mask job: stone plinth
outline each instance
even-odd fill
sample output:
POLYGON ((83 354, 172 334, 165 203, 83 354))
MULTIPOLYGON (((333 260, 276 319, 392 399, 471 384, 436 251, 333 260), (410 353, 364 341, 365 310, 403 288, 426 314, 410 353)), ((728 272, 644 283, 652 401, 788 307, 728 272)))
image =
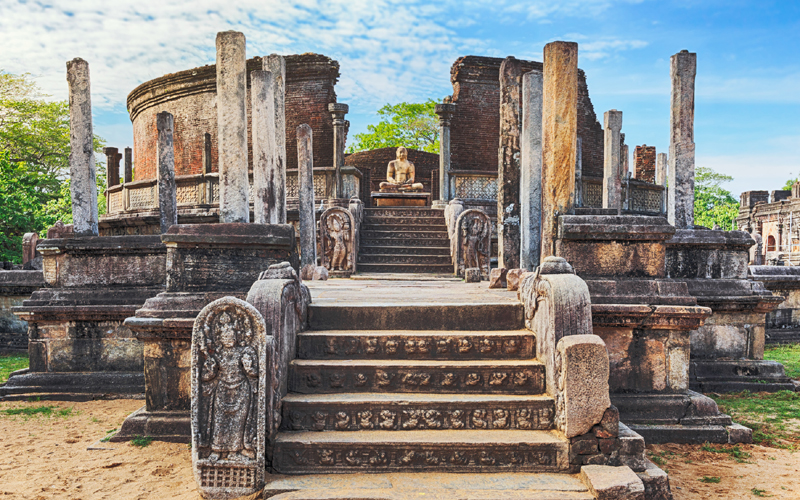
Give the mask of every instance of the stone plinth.
POLYGON ((234 224, 207 224, 174 226, 161 237, 167 248, 166 291, 150 299, 126 320, 125 324, 144 345, 144 370, 146 406, 128 417, 114 440, 125 441, 136 435, 149 435, 161 440, 188 442, 190 437, 190 394, 191 338, 194 321, 201 309, 214 300, 229 295, 243 300, 251 286, 271 264, 287 261, 297 270, 299 259, 296 251, 294 230, 291 225, 234 224))
POLYGON ((430 206, 431 193, 413 192, 372 192, 371 195, 373 206, 380 207, 408 206, 423 207, 430 206))
POLYGON ((143 391, 143 346, 123 324, 125 318, 132 315, 146 300, 163 290, 165 278, 166 249, 158 236, 133 237, 83 237, 42 240, 38 248, 43 255, 44 277, 48 288, 41 288, 13 312, 29 323, 30 370, 27 374, 11 377, 4 390, 8 393, 38 392, 137 393, 143 391))
POLYGON ((775 295, 782 297, 784 301, 774 310, 766 314, 766 325, 765 344, 782 344, 800 342, 800 267, 790 266, 773 266, 753 265, 749 267, 749 278, 759 282, 775 295))
POLYGON ((12 313, 12 308, 19 306, 37 289, 45 286, 42 270, 23 270, 19 271, 0 271, 0 350, 28 350, 28 324, 12 313))
POLYGON ((760 283, 746 279, 749 248, 754 242, 750 235, 743 231, 718 231, 699 229, 677 230, 673 238, 667 242, 667 271, 669 277, 684 280, 687 284, 689 293, 697 298, 698 305, 708 307, 714 312, 703 325, 691 333, 691 387, 702 392, 716 392, 748 390, 762 391, 794 389, 790 379, 786 377, 780 364, 763 360, 765 337, 765 314, 775 309, 782 301, 782 297, 773 295, 760 283))

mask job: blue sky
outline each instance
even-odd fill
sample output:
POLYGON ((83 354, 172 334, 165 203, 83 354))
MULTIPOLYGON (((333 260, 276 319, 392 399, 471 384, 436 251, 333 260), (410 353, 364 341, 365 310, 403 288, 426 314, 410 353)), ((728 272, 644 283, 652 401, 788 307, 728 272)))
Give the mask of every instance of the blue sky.
POLYGON ((468 54, 541 60, 543 44, 557 39, 579 42, 579 64, 587 73, 589 91, 599 118, 606 109, 622 109, 626 143, 655 145, 659 151, 667 151, 669 129, 669 56, 685 48, 698 54, 695 136, 698 163, 735 177, 727 187, 736 195, 746 189, 779 189, 790 174, 800 175, 800 1, 527 0, 458 1, 310 0, 291 2, 268 0, 197 0, 190 2, 135 0, 80 0, 40 1, 0 0, 0 69, 13 73, 31 72, 45 92, 57 99, 66 99, 65 61, 79 56, 90 62, 96 133, 118 148, 132 145, 132 131, 125 107, 126 95, 139 83, 168 73, 214 62, 215 32, 232 28, 246 33, 248 56, 317 52, 339 60, 342 74, 337 89, 339 101, 350 104, 351 137, 375 120, 375 111, 386 103, 440 98, 452 92, 448 72, 455 58, 468 54))

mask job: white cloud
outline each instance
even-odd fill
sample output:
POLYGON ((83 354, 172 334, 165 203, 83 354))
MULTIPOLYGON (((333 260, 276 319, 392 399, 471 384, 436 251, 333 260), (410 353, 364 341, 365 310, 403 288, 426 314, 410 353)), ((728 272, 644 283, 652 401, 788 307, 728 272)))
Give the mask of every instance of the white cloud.
POLYGON ((708 167, 717 172, 733 176, 734 180, 722 186, 729 190, 737 199, 741 192, 755 190, 776 190, 782 188, 788 178, 800 175, 800 159, 790 149, 776 154, 748 154, 726 155, 697 155, 696 164, 708 167))

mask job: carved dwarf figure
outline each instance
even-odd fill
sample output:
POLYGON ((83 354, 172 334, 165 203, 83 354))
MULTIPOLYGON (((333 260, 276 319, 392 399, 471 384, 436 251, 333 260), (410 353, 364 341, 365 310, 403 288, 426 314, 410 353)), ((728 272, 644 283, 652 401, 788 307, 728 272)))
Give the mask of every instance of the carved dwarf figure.
POLYGON ((254 412, 255 394, 258 389, 258 356, 254 348, 249 345, 243 345, 237 338, 237 323, 226 310, 217 317, 217 339, 208 339, 208 343, 201 350, 205 358, 200 378, 204 383, 204 396, 206 396, 205 443, 210 441, 211 453, 209 460, 225 460, 242 461, 255 458, 255 445, 250 438, 255 433, 246 431, 254 425, 254 412))
POLYGON ((389 192, 398 191, 402 192, 409 191, 414 191, 418 192, 423 190, 423 184, 419 183, 415 183, 415 165, 407 160, 407 150, 403 147, 398 147, 396 153, 397 159, 389 162, 387 170, 387 180, 380 183, 380 192, 389 192))

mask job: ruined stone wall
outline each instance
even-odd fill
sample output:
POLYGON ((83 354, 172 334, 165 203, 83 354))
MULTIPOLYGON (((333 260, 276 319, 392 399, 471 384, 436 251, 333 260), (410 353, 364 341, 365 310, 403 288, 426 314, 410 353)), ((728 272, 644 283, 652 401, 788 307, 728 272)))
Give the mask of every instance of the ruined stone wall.
MULTIPOLYGON (((499 139, 499 106, 500 102, 499 71, 503 58, 465 56, 456 60, 451 69, 451 80, 453 87, 452 101, 457 104, 451 123, 451 169, 458 170, 497 171, 499 139)), ((590 100, 584 71, 579 70, 578 87, 578 134, 582 141, 582 163, 584 176, 603 177, 603 132, 590 100)), ((543 69, 542 63, 533 61, 521 61, 523 73, 543 69)))
POLYGON ((656 147, 654 146, 641 145, 643 146, 636 146, 634 152, 634 177, 639 180, 655 184, 656 147))
MULTIPOLYGON (((174 139, 176 176, 203 173, 205 134, 210 134, 211 148, 211 172, 218 172, 216 89, 216 68, 214 64, 166 75, 142 84, 128 95, 128 108, 133 125, 135 181, 156 178, 156 114, 165 110, 173 114, 175 121, 174 139)), ((333 146, 332 118, 327 109, 329 103, 336 102, 335 85, 339 75, 338 62, 319 54, 286 55, 286 139, 287 169, 296 168, 297 162, 295 131, 298 124, 307 123, 312 127, 314 138, 314 166, 332 166, 333 146)), ((249 72, 263 68, 261 57, 247 60, 248 94, 247 98, 249 159, 252 167, 250 120, 249 72)))

